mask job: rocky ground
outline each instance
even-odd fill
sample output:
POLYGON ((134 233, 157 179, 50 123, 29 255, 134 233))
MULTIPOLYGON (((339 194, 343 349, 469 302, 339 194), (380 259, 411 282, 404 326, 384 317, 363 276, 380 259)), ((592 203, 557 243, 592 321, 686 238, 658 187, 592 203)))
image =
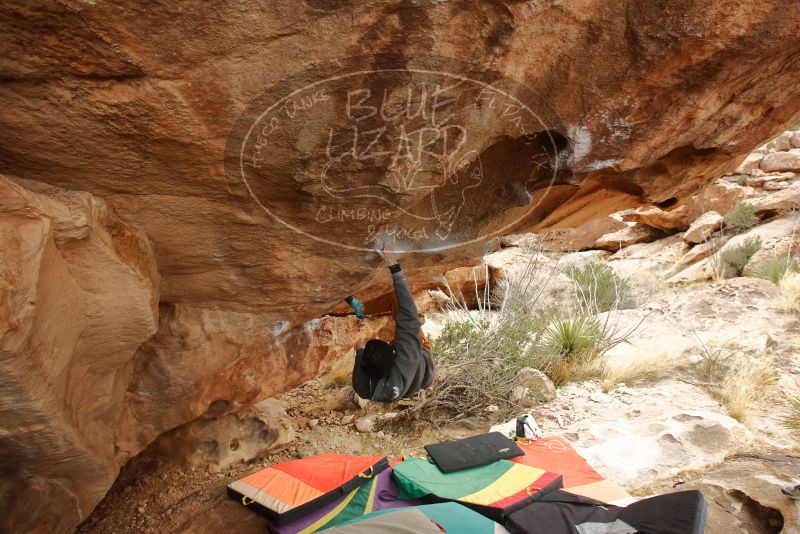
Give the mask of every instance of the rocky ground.
MULTIPOLYGON (((790 131, 768 147, 756 151, 734 175, 721 177, 697 196, 673 210, 652 207, 620 212, 601 224, 608 232, 597 237, 589 250, 560 254, 531 250, 522 235, 502 239, 498 249, 484 258, 483 280, 470 269, 451 271, 445 276, 469 295, 512 275, 533 256, 558 270, 552 291, 564 291, 563 267, 595 261, 604 262, 633 286, 635 302, 603 314, 608 323, 631 334, 603 355, 611 370, 599 378, 566 383, 529 409, 545 432, 564 435, 596 469, 637 496, 691 488, 702 489, 710 504, 709 533, 800 533, 800 505, 781 496, 780 487, 800 482, 800 440, 784 424, 789 399, 800 390, 800 319, 785 307, 785 289, 756 275, 761 265, 777 254, 795 254, 799 222, 793 210, 800 206, 800 181, 789 168, 800 171, 800 137, 790 131), (720 363, 729 367, 728 375, 745 380, 752 365, 769 368, 770 380, 758 386, 759 395, 740 405, 697 370, 720 363), (761 245, 736 274, 722 270, 727 251, 757 235, 761 245), (756 221, 747 228, 727 232, 723 216, 743 201, 751 203, 756 221)), ((242 414, 192 423, 161 440, 127 465, 106 498, 78 530, 84 533, 265 531, 265 520, 225 497, 225 484, 248 473, 274 463, 321 453, 385 454, 395 458, 421 451, 421 445, 485 431, 500 421, 493 411, 447 426, 397 417, 408 405, 358 404, 349 385, 349 363, 345 358, 328 373, 242 414)), ((441 311, 446 297, 438 291, 417 295, 428 319, 423 327, 430 337, 436 337, 454 312, 441 311)))

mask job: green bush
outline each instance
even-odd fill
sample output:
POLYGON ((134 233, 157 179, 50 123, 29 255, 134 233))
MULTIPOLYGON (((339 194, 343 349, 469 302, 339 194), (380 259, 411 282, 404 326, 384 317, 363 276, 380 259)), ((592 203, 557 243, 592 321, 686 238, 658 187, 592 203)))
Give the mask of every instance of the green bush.
POLYGON ((788 273, 797 271, 797 264, 795 259, 788 255, 775 255, 768 258, 755 269, 752 274, 756 277, 771 281, 775 284, 779 284, 782 278, 788 273))
POLYGON ((590 262, 581 267, 575 265, 567 269, 567 274, 573 281, 577 298, 586 312, 592 314, 609 311, 617 307, 628 299, 630 291, 630 285, 626 280, 618 276, 611 267, 604 263, 598 262, 590 262))
POLYGON ((737 276, 740 276, 745 266, 752 256, 760 249, 762 243, 760 236, 749 236, 742 243, 736 246, 725 249, 721 251, 720 256, 724 263, 725 263, 735 270, 737 276))
POLYGON ((723 220, 725 228, 733 230, 737 232, 743 231, 749 229, 758 224, 759 220, 755 213, 756 207, 752 204, 745 202, 739 202, 736 206, 726 213, 723 220))

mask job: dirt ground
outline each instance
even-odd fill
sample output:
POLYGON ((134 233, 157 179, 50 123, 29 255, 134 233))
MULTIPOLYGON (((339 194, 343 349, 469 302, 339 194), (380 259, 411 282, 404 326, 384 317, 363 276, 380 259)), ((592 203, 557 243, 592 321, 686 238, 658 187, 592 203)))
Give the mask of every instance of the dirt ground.
POLYGON ((423 422, 382 423, 379 416, 399 407, 385 407, 371 403, 363 410, 356 403, 352 392, 335 373, 307 383, 278 397, 289 405, 289 414, 295 423, 296 439, 288 447, 215 474, 199 469, 187 469, 165 458, 143 454, 126 464, 114 485, 100 504, 78 529, 81 534, 166 533, 181 532, 218 534, 229 531, 241 533, 267 532, 267 523, 262 517, 228 498, 225 492, 227 484, 250 473, 277 463, 322 453, 332 452, 360 455, 387 455, 391 459, 423 453, 423 445, 486 431, 492 423, 471 421, 468 426, 442 430, 423 422), (365 415, 375 420, 375 432, 359 433, 353 423, 365 415))

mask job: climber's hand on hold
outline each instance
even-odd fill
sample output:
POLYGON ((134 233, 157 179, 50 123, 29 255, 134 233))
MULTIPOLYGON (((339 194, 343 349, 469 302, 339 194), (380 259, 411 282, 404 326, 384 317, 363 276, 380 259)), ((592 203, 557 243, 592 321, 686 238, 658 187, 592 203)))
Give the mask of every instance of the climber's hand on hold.
POLYGON ((391 240, 386 239, 384 240, 380 240, 376 243, 378 252, 388 267, 398 263, 398 258, 393 248, 391 240))

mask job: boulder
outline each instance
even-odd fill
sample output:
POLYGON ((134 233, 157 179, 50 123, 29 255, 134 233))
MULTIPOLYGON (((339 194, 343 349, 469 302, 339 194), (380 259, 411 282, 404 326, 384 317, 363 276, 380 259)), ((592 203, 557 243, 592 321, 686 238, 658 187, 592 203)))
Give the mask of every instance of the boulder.
POLYGON ((789 187, 789 183, 782 181, 767 181, 763 183, 762 188, 767 191, 775 191, 785 189, 789 187))
POLYGON ((746 180, 747 185, 753 187, 765 187, 765 183, 774 183, 783 182, 794 179, 796 175, 792 172, 788 172, 772 173, 768 174, 763 172, 759 172, 758 175, 753 175, 746 180))
POLYGON ((780 489, 796 485, 800 479, 800 461, 796 456, 759 452, 743 452, 730 455, 720 465, 700 474, 692 476, 674 491, 696 489, 703 493, 709 505, 706 532, 710 534, 750 534, 755 532, 793 534, 800 534, 800 505, 782 494, 780 489))
POLYGON ((787 187, 783 189, 750 201, 756 207, 756 214, 762 217, 790 211, 800 208, 800 182, 793 182, 787 187))
POLYGON ((655 228, 666 230, 672 230, 683 226, 688 208, 679 206, 677 209, 669 210, 665 210, 656 206, 647 206, 635 209, 623 217, 623 221, 640 223, 655 228))
POLYGON ((563 386, 560 395, 570 398, 571 409, 566 413, 550 410, 548 419, 539 419, 545 432, 555 430, 569 439, 583 457, 602 475, 629 490, 644 487, 687 470, 703 469, 720 463, 724 458, 752 441, 752 433, 739 422, 723 414, 723 409, 710 395, 699 387, 681 382, 669 380, 644 387, 626 387, 624 393, 616 393, 612 390, 608 396, 597 392, 577 392, 581 385, 563 386), (558 414, 565 420, 563 428, 551 422, 558 414))
POLYGON ((609 251, 616 251, 634 244, 654 241, 663 233, 658 230, 643 224, 633 224, 626 228, 615 232, 603 235, 595 242, 594 247, 598 249, 609 251))
POLYGON ((622 230, 628 227, 619 216, 609 215, 603 215, 582 223, 574 227, 547 229, 542 233, 543 245, 545 250, 563 253, 570 251, 577 251, 592 248, 597 239, 606 234, 622 230))
POLYGON ((734 172, 742 174, 747 173, 754 169, 758 168, 760 163, 764 156, 764 153, 760 152, 753 152, 749 154, 735 170, 734 172))
POLYGON ((675 265, 675 273, 689 265, 704 259, 716 253, 731 236, 717 236, 713 238, 693 246, 682 256, 677 261, 675 265))
POLYGON ((229 413, 222 415, 205 414, 197 419, 159 437, 152 447, 159 452, 189 468, 202 468, 214 473, 239 463, 248 461, 268 453, 285 447, 294 440, 294 431, 292 422, 286 411, 287 406, 284 402, 273 399, 266 399, 239 413, 229 413))
POLYGON ((694 220, 709 211, 714 211, 724 214, 741 201, 748 200, 759 196, 759 192, 752 187, 742 185, 725 180, 716 180, 702 187, 692 194, 678 200, 676 204, 667 210, 654 206, 638 209, 623 217, 624 221, 640 222, 656 228, 667 230, 686 230, 694 220))
POLYGON ((523 248, 517 247, 513 248, 505 248, 497 252, 489 254, 484 257, 484 263, 487 267, 492 285, 494 285, 500 280, 504 278, 512 279, 520 277, 531 271, 547 269, 555 269, 557 262, 546 255, 535 251, 527 251, 523 248))
POLYGON ((678 260, 691 247, 678 235, 672 235, 652 242, 635 244, 622 249, 611 256, 608 261, 609 266, 619 275, 625 278, 634 278, 642 272, 648 272, 660 274, 665 274, 670 271, 678 260))
POLYGON ((139 348, 128 390, 128 403, 120 423, 125 425, 126 440, 118 446, 132 456, 162 433, 185 424, 208 412, 239 413, 261 400, 277 394, 329 370, 339 360, 352 355, 353 350, 373 338, 391 340, 394 335, 394 323, 389 314, 360 320, 353 316, 325 316, 295 328, 273 323, 269 315, 208 309, 182 305, 162 305, 159 332, 139 348))
POLYGON ((739 247, 746 241, 754 239, 759 239, 762 247, 768 243, 786 238, 795 236, 800 228, 800 218, 793 214, 789 214, 775 219, 763 224, 758 225, 744 232, 731 237, 720 249, 716 255, 721 256, 733 248, 739 247))
POLYGON ((601 263, 606 261, 611 255, 608 251, 600 250, 588 250, 569 253, 559 257, 558 260, 558 266, 563 269, 567 269, 571 267, 583 268, 586 265, 590 263, 601 263))
MULTIPOLYGON (((4 173, 71 191, 88 202, 72 211, 49 204, 22 210, 63 223, 32 229, 28 215, 5 218, 2 275, 14 294, 4 299, 13 335, 3 335, 4 374, 13 447, 4 447, 3 494, 15 496, 5 508, 1 530, 71 531, 100 499, 121 465, 163 433, 195 419, 217 401, 235 413, 315 375, 374 330, 352 318, 318 317, 347 310, 341 298, 355 292, 378 313, 389 310, 388 274, 371 247, 380 234, 396 237, 403 249, 430 252, 404 257, 404 269, 415 292, 435 288, 443 271, 476 262, 484 252, 482 239, 507 232, 554 230, 579 243, 603 216, 650 202, 679 205, 708 180, 729 170, 761 140, 772 137, 800 111, 793 60, 800 54, 793 11, 797 0, 767 0, 734 8, 722 0, 691 4, 618 2, 504 3, 275 1, 267 3, 221 4, 198 10, 185 0, 155 0, 146 3, 80 2, 1 2, 5 32, 0 90, 0 164, 4 173), (420 135, 416 152, 426 161, 393 166, 407 138, 398 131, 428 131, 433 114, 424 112, 396 125, 380 101, 442 104, 426 88, 445 87, 453 74, 477 80, 447 92, 449 124, 468 132, 463 144, 433 143, 430 147, 458 147, 458 154, 432 154, 420 135), (362 134, 396 127, 390 135, 370 140, 362 134), (532 110, 522 117, 512 95, 532 110), (364 96, 353 115, 352 96, 364 96), (487 104, 486 81, 496 90, 487 104)), ((684 226, 707 209, 724 210, 711 204, 698 212, 686 208, 684 226)), ((616 229, 602 228, 583 248, 616 229)))
MULTIPOLYGON (((692 263, 687 267, 683 268, 672 274, 666 280, 668 284, 678 284, 699 282, 716 278, 720 278, 735 274, 717 259, 714 254, 699 261, 692 263)), ((697 251, 702 253, 702 250, 697 251)))
POLYGON ((143 231, 121 220, 104 201, 84 192, 68 191, 33 183, 36 193, 0 174, 0 355, 2 431, 0 435, 0 494, 5 496, 0 522, 0 532, 61 531, 85 518, 112 484, 121 465, 131 457, 121 444, 130 427, 119 424, 124 414, 128 386, 139 345, 155 333, 158 320, 158 282, 153 247, 143 231))
POLYGON ((684 234, 683 239, 688 242, 696 244, 701 243, 708 239, 712 234, 721 228, 724 219, 722 215, 715 211, 710 211, 705 213, 693 222, 684 234))
POLYGON ((556 388, 552 381, 542 372, 537 369, 527 367, 520 370, 512 383, 511 398, 516 402, 525 407, 531 407, 538 403, 551 401, 556 398, 556 388))
POLYGON ((792 136, 790 140, 791 143, 793 148, 800 148, 800 131, 795 131, 792 136))
POLYGON ((469 267, 458 267, 447 271, 442 277, 439 291, 445 295, 449 300, 453 299, 460 305, 465 305, 469 307, 477 307, 478 301, 485 298, 485 292, 489 283, 489 273, 483 265, 469 267))
POLYGON ((707 286, 663 297, 649 304, 646 309, 612 311, 602 317, 616 332, 632 332, 625 342, 615 346, 605 353, 608 358, 636 359, 643 354, 659 354, 666 358, 674 358, 685 363, 701 350, 700 341, 708 347, 717 347, 734 342, 736 346, 755 351, 765 351, 770 345, 770 339, 781 338, 783 330, 790 324, 791 318, 779 312, 779 289, 773 284, 765 280, 753 278, 733 278, 714 285, 707 286), (742 325, 747 325, 747 330, 742 331, 742 325))
POLYGON ((795 132, 791 131, 784 131, 767 145, 772 147, 775 151, 787 151, 793 148, 791 140, 795 132))
POLYGON ((766 155, 760 163, 760 168, 766 172, 781 172, 785 171, 800 172, 800 149, 792 149, 791 151, 783 152, 777 152, 766 155))
POLYGON ((356 430, 361 433, 371 433, 375 431, 375 424, 373 419, 368 417, 364 417, 356 420, 355 425, 356 430))

